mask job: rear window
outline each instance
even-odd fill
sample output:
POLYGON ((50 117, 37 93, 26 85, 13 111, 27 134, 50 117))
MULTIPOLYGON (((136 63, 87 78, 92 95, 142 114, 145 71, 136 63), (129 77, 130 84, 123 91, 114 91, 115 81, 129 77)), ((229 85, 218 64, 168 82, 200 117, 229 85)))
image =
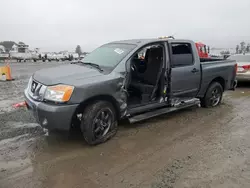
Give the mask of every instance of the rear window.
POLYGON ((234 55, 232 56, 231 56, 227 59, 236 60, 238 62, 250 62, 250 55, 234 55))
POLYGON ((192 54, 192 52, 190 44, 172 44, 172 51, 173 55, 182 54, 192 54))
POLYGON ((187 43, 173 43, 172 45, 171 43, 172 55, 172 65, 173 67, 177 67, 188 66, 193 65, 193 56, 192 51, 191 44, 187 43))

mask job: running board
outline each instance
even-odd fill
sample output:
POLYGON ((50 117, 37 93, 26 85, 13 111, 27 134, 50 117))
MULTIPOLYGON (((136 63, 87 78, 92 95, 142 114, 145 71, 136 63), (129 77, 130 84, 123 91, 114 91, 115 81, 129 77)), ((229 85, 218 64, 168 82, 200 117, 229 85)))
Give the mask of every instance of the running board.
POLYGON ((176 111, 187 108, 200 104, 200 100, 195 98, 187 101, 181 101, 183 102, 179 104, 172 107, 167 107, 158 109, 141 114, 134 116, 128 118, 128 119, 130 123, 134 123, 151 118, 157 116, 165 114, 176 111))

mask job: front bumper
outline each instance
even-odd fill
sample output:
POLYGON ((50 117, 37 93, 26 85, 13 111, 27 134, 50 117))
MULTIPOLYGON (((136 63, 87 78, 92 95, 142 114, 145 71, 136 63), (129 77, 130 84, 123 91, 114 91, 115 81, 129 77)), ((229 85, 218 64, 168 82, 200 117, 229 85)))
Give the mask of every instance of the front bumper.
POLYGON ((39 124, 44 128, 51 130, 69 130, 71 125, 73 115, 78 105, 77 104, 71 105, 57 105, 47 104, 43 102, 39 102, 32 99, 29 95, 26 89, 24 93, 25 99, 27 106, 28 109, 32 111, 34 116, 39 124))
POLYGON ((250 81, 250 74, 237 74, 236 79, 239 81, 250 81))

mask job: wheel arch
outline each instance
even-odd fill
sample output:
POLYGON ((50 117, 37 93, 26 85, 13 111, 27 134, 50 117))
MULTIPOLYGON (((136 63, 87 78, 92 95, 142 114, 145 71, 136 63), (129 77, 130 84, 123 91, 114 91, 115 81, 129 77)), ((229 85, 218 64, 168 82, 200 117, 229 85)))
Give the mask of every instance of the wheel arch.
POLYGON ((208 85, 206 89, 205 93, 203 97, 200 97, 201 102, 201 106, 204 107, 208 107, 208 106, 205 101, 206 101, 206 96, 209 89, 213 83, 217 83, 221 85, 222 89, 222 93, 224 92, 225 88, 225 80, 221 77, 217 77, 213 79, 208 85))
POLYGON ((225 88, 225 84, 226 86, 225 79, 219 76, 219 77, 214 78, 209 84, 207 88, 208 89, 211 84, 215 82, 218 82, 220 85, 221 83, 221 85, 223 89, 224 92, 225 88))
POLYGON ((82 101, 77 108, 75 114, 78 114, 79 112, 83 112, 87 106, 95 102, 96 101, 106 101, 110 102, 113 106, 116 112, 117 119, 121 118, 120 117, 120 110, 118 102, 116 100, 113 96, 107 95, 99 95, 91 97, 86 100, 82 101))
POLYGON ((226 82, 224 78, 220 76, 217 77, 213 79, 207 84, 203 86, 202 87, 200 91, 197 96, 197 97, 202 98, 206 95, 207 91, 212 84, 216 82, 220 84, 221 84, 221 85, 223 89, 223 93, 225 90, 226 82))

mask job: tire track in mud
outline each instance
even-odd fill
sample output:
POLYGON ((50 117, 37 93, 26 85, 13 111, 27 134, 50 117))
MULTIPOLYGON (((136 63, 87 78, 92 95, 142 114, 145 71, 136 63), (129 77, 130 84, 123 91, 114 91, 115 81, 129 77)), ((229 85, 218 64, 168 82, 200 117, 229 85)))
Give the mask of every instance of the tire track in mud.
POLYGON ((0 114, 0 121, 1 119, 0 126, 1 130, 0 133, 0 180, 10 176, 18 172, 28 169, 31 163, 32 154, 33 150, 38 146, 35 140, 39 138, 39 136, 44 135, 43 129, 36 123, 32 115, 25 109, 19 109, 14 111, 3 113, 5 114, 0 114))
POLYGON ((155 182, 154 181, 151 185, 151 188, 174 188, 174 186, 177 180, 179 179, 180 175, 184 170, 186 166, 190 165, 189 162, 189 160, 193 157, 189 156, 183 159, 175 159, 172 163, 172 164, 167 167, 166 167, 159 172, 157 174, 155 182))
POLYGON ((11 67, 12 69, 12 77, 16 80, 8 82, 0 82, 0 151, 0 186, 4 185, 4 180, 12 181, 11 178, 21 175, 26 175, 24 174, 30 173, 34 153, 41 145, 41 141, 44 137, 45 132, 43 130, 36 122, 32 114, 25 108, 21 108, 15 109, 12 105, 16 103, 24 101, 23 92, 28 82, 29 77, 36 71, 43 68, 57 66, 61 63, 52 63, 27 63, 23 64, 19 63, 12 63, 11 67))
POLYGON ((0 114, 0 118, 1 120, 0 125, 1 129, 0 136, 0 141, 4 139, 13 138, 11 137, 19 136, 25 134, 31 134, 36 135, 41 133, 42 132, 42 128, 37 124, 36 124, 35 120, 31 114, 25 109, 20 109, 2 114, 0 114))

